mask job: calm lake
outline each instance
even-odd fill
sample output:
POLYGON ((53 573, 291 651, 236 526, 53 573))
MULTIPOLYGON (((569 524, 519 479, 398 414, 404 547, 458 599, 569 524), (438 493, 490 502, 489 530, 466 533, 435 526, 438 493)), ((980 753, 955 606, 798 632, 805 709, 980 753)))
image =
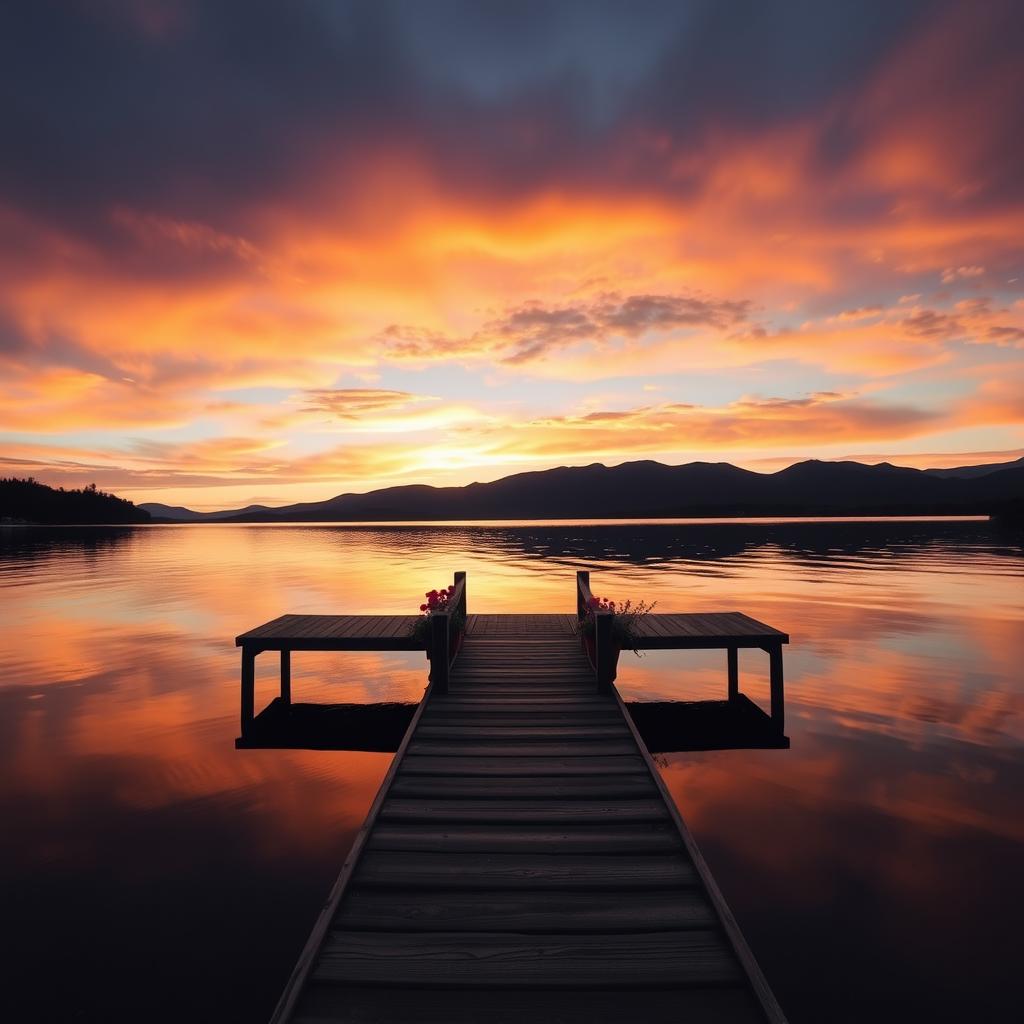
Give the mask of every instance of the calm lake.
MULTIPOLYGON (((390 753, 237 751, 239 662, 233 636, 284 612, 415 613, 424 591, 449 583, 453 569, 468 571, 469 612, 572 612, 575 568, 590 568, 596 594, 657 600, 659 611, 741 610, 793 635, 785 655, 788 750, 658 754, 663 775, 791 1022, 993 1020, 1018 1003, 1024 852, 1024 538, 984 522, 629 525, 217 526, 0 530, 0 867, 4 880, 5 982, 0 988, 0 1018, 10 1021, 262 1021, 268 1017, 391 759, 390 753)), ((293 656, 294 699, 369 702, 419 699, 427 679, 423 654, 311 654, 293 656)), ((617 683, 627 700, 725 697, 725 652, 626 652, 617 683)), ((740 652, 741 690, 767 706, 767 657, 740 652)), ((274 659, 258 660, 257 706, 276 692, 274 659)))

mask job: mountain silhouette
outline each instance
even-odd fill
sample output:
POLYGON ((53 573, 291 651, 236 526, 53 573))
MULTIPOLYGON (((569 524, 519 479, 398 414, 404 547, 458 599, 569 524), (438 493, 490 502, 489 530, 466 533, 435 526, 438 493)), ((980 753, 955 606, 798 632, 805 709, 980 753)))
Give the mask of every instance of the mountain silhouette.
POLYGON ((160 503, 140 503, 139 507, 145 510, 153 517, 161 520, 178 521, 215 521, 242 515, 266 513, 274 513, 274 509, 268 506, 255 504, 239 509, 201 513, 182 506, 172 506, 160 503))
POLYGON ((1009 462, 967 466, 948 469, 941 468, 924 470, 925 474, 941 477, 950 477, 969 478, 985 476, 1007 469, 1024 467, 1024 457, 1009 462))
POLYGON ((199 514, 185 508, 145 504, 139 506, 158 518, 180 521, 291 522, 334 521, 370 521, 649 518, 778 515, 855 515, 988 514, 1024 504, 1024 459, 980 473, 981 466, 935 472, 881 464, 809 460, 766 475, 723 463, 697 462, 673 467, 653 461, 630 462, 609 468, 602 464, 520 473, 491 482, 452 487, 405 485, 273 508, 259 506, 199 514))

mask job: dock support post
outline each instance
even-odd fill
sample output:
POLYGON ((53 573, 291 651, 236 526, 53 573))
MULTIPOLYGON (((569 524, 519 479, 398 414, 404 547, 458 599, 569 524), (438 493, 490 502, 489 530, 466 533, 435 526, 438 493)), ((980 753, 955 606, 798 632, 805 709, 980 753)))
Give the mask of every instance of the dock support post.
POLYGON ((249 647, 242 647, 241 679, 241 730, 243 738, 247 733, 255 717, 254 707, 255 697, 255 659, 258 651, 249 647))
POLYGON ((738 682, 738 649, 734 646, 729 646, 727 650, 728 694, 728 698, 730 702, 737 700, 739 695, 738 682))
POLYGON ((453 582, 458 590, 460 582, 462 586, 456 610, 461 613, 464 621, 467 615, 466 572, 462 571, 458 571, 454 573, 453 582))
POLYGON ((441 613, 430 615, 430 679, 435 693, 448 693, 450 659, 449 648, 449 615, 441 613))
POLYGON ((616 676, 616 663, 617 655, 613 648, 612 631, 612 616, 606 612, 596 612, 595 617, 595 636, 596 668, 597 681, 599 690, 611 686, 616 676))
POLYGON ((782 648, 780 644, 776 644, 768 649, 770 664, 771 720, 781 734, 784 730, 784 685, 782 648))
POLYGON ((576 574, 577 578, 577 615, 579 620, 583 619, 587 612, 586 603, 584 599, 584 591, 589 592, 590 574, 588 570, 578 570, 576 574))
POLYGON ((280 653, 280 694, 282 703, 289 706, 291 702, 291 650, 282 649, 280 653))

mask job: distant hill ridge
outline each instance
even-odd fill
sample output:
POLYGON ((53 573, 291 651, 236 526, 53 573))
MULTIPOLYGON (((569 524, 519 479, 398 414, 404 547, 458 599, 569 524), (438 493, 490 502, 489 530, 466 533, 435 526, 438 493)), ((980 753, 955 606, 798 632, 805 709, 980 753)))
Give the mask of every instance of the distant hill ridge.
POLYGON ((203 514, 181 507, 144 503, 139 507, 166 521, 290 522, 331 521, 411 521, 422 520, 652 518, 707 516, 884 514, 986 514, 1024 503, 1024 462, 1023 458, 1008 463, 923 471, 884 463, 803 461, 771 474, 756 473, 725 463, 696 462, 675 467, 647 460, 606 467, 602 463, 520 473, 491 482, 454 487, 436 487, 420 484, 389 487, 364 493, 345 493, 323 501, 301 503, 275 508, 260 505, 203 514))

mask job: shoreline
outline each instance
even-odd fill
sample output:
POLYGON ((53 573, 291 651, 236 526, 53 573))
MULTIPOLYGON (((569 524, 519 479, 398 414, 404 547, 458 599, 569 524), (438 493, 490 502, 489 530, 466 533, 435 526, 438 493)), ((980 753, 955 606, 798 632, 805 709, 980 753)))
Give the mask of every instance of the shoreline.
POLYGON ((372 528, 391 527, 419 528, 426 527, 542 527, 638 526, 793 525, 879 523, 947 523, 994 522, 996 517, 988 514, 940 515, 866 515, 746 516, 637 518, 539 519, 522 518, 494 519, 380 520, 329 520, 233 521, 215 520, 185 521, 163 520, 146 523, 0 523, 0 527, 21 529, 118 528, 211 527, 317 527, 372 528))

